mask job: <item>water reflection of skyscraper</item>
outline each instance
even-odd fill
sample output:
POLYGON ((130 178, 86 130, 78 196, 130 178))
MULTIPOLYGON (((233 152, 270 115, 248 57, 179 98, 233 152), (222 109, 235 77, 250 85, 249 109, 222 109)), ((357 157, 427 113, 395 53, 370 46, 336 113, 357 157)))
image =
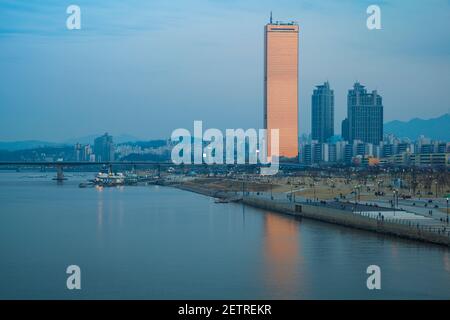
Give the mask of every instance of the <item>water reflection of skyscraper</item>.
POLYGON ((291 217, 287 217, 272 213, 266 212, 264 220, 265 224, 264 250, 265 264, 265 281, 269 289, 273 289, 280 294, 279 299, 295 296, 295 291, 302 287, 304 280, 303 273, 305 272, 301 268, 303 258, 301 252, 301 246, 299 234, 300 225, 299 222, 291 217))

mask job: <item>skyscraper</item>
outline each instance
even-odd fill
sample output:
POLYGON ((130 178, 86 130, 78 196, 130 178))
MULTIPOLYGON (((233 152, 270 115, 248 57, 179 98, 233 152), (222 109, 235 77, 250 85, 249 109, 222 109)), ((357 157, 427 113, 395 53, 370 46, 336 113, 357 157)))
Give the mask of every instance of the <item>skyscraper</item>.
POLYGON ((341 126, 341 135, 344 141, 349 141, 349 123, 348 118, 346 118, 342 121, 341 126))
POLYGON ((330 88, 328 81, 322 85, 318 85, 314 91, 312 97, 312 139, 320 142, 321 143, 325 142, 334 135, 334 92, 330 88))
POLYGON ((97 162, 101 162, 114 161, 114 147, 113 140, 112 136, 108 135, 108 133, 103 134, 105 135, 99 137, 94 140, 94 149, 95 159, 97 162))
POLYGON ((298 156, 298 37, 299 29, 298 25, 293 22, 288 23, 278 22, 272 23, 272 16, 270 21, 265 27, 265 53, 264 57, 265 61, 264 84, 264 128, 269 130, 268 149, 268 155, 271 155, 270 129, 279 129, 279 156, 292 158, 298 156))
POLYGON ((382 141, 383 135, 383 112, 382 97, 378 95, 376 90, 371 93, 367 93, 367 89, 359 83, 357 81, 354 85, 353 89, 349 90, 347 99, 348 109, 348 126, 349 141, 360 140, 366 143, 371 143, 377 145, 382 141))

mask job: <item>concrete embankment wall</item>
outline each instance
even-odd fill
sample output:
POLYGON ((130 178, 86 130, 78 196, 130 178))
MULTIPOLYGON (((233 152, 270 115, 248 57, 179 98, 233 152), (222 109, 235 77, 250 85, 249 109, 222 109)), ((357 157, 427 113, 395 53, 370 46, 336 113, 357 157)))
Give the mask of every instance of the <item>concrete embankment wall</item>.
POLYGON ((254 197, 244 197, 243 201, 245 204, 264 209, 292 215, 304 217, 335 224, 386 234, 394 235, 405 238, 435 243, 443 245, 450 246, 450 238, 444 235, 419 229, 413 226, 402 224, 383 221, 375 219, 348 211, 322 206, 310 205, 302 203, 281 203, 264 199, 258 199, 254 197))
POLYGON ((179 184, 176 185, 172 185, 172 186, 182 190, 190 191, 211 197, 224 198, 229 196, 227 192, 219 191, 212 189, 205 188, 197 185, 179 184))
MULTIPOLYGON (((243 203, 257 208, 269 210, 291 215, 304 217, 321 221, 350 227, 370 231, 397 236, 405 238, 429 242, 449 246, 450 248, 450 238, 444 235, 417 228, 413 226, 385 221, 375 219, 348 211, 324 206, 311 205, 302 203, 279 202, 266 199, 257 198, 253 196, 247 196, 243 198, 243 203)), ((184 184, 172 186, 180 189, 197 193, 212 197, 231 197, 229 193, 206 188, 201 186, 184 184)))

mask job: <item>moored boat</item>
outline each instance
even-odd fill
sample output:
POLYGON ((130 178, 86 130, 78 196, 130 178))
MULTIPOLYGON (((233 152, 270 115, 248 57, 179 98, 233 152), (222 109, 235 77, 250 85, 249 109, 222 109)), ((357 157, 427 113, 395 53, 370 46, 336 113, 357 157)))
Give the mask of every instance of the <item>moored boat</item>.
POLYGON ((92 181, 95 185, 104 186, 115 186, 124 185, 125 183, 125 176, 121 173, 105 173, 99 172, 92 181))

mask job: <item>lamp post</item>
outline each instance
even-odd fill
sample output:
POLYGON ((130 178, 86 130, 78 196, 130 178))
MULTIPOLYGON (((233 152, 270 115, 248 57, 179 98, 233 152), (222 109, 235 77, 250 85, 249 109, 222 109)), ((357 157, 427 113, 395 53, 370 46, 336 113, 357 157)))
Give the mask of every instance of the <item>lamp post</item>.
POLYGON ((446 209, 447 213, 447 217, 446 221, 447 219, 447 224, 449 224, 449 197, 446 198, 447 210, 446 209))
POLYGON ((332 186, 331 184, 332 191, 332 195, 334 199, 334 195, 335 183, 334 179, 331 180, 332 186))
POLYGON ((273 194, 272 187, 272 183, 270 180, 270 188, 271 200, 273 200, 273 194))
POLYGON ((438 182, 436 179, 435 184, 435 198, 439 197, 438 196, 438 182))
POLYGON ((395 217, 397 203, 396 202, 397 190, 394 190, 393 192, 394 200, 393 198, 394 210, 394 215, 395 217))
POLYGON ((291 189, 290 196, 290 202, 292 202, 293 198, 292 200, 293 194, 293 186, 291 182, 290 189, 291 189))
POLYGON ((398 209, 399 203, 399 190, 396 190, 396 205, 398 209))
POLYGON ((313 186, 314 196, 314 202, 316 202, 316 195, 315 182, 313 182, 313 186))

